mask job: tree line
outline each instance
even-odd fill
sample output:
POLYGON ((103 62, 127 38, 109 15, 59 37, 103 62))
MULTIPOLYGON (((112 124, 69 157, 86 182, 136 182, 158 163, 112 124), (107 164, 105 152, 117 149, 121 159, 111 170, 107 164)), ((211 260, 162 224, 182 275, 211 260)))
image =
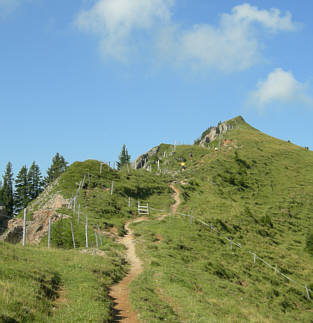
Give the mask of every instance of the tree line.
POLYGON ((17 214, 41 193, 45 188, 62 174, 66 169, 68 165, 63 156, 58 153, 52 159, 51 165, 48 169, 46 178, 42 176, 40 168, 34 161, 28 169, 25 164, 20 170, 15 179, 13 173, 11 161, 7 163, 4 174, 0 180, 0 206, 5 206, 8 218, 12 218, 17 214))

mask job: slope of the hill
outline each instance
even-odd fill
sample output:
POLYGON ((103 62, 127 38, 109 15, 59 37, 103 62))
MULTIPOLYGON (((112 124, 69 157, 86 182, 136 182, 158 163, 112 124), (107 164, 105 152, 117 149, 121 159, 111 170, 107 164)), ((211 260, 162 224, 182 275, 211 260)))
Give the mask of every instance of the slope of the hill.
POLYGON ((137 250, 145 263, 145 271, 132 286, 132 299, 143 320, 157 322, 170 317, 179 322, 296 322, 313 322, 313 303, 305 288, 313 289, 313 256, 306 251, 307 236, 312 227, 313 213, 313 153, 301 147, 268 136, 250 126, 240 117, 227 122, 230 126, 204 147, 196 145, 176 147, 161 145, 151 161, 146 160, 147 168, 152 164, 153 169, 158 169, 155 160, 159 160, 161 171, 173 176, 181 193, 182 201, 178 211, 187 215, 192 214, 195 219, 179 215, 166 217, 160 224, 157 220, 134 225, 139 246, 137 250), (213 230, 199 222, 195 218, 212 225, 213 230), (239 244, 243 247, 230 246, 229 239, 239 244), (271 264, 273 268, 269 267, 259 259, 271 264), (252 252, 257 255, 255 264, 252 252), (288 281, 281 273, 293 280, 288 281))
POLYGON ((109 296, 109 287, 123 277, 127 269, 124 250, 120 245, 114 242, 117 235, 123 235, 125 222, 137 216, 137 201, 145 202, 149 199, 151 207, 161 205, 168 208, 171 203, 171 191, 167 177, 162 175, 139 170, 124 169, 117 171, 98 161, 90 160, 83 162, 76 162, 69 167, 54 184, 49 187, 43 194, 28 207, 26 234, 26 248, 20 245, 22 234, 22 214, 11 222, 9 231, 4 235, 13 245, 2 241, 0 248, 0 322, 100 322, 112 320, 113 303, 109 296), (50 249, 47 248, 49 217, 52 223, 50 249), (40 247, 36 246, 39 241, 40 247))
MULTIPOLYGON (((313 322, 312 281, 313 259, 313 238, 307 238, 312 226, 313 210, 312 186, 313 182, 313 153, 301 147, 268 136, 253 128, 239 117, 205 130, 195 145, 177 146, 162 144, 138 158, 131 169, 114 170, 98 161, 76 162, 30 206, 27 221, 27 248, 5 244, 1 246, 0 282, 3 287, 0 294, 0 318, 4 321, 90 321, 108 320, 112 318, 112 303, 108 298, 108 287, 126 272, 122 248, 113 242, 117 234, 124 235, 124 223, 137 216, 137 201, 149 202, 153 214, 147 221, 133 224, 138 256, 143 260, 144 271, 131 285, 131 302, 143 322, 313 322), (176 214, 169 207, 174 203, 170 186, 174 181, 181 201, 176 214), (47 249, 47 224, 52 217, 51 250, 47 249), (29 246, 34 236, 41 244, 40 248, 29 246), (74 235, 76 250, 59 250, 72 248, 74 235), (86 238, 88 232, 88 249, 86 238)), ((18 242, 21 238, 21 220, 17 219, 17 229, 13 241, 18 242)))
MULTIPOLYGON (((123 233, 124 222, 137 214, 137 203, 149 200, 152 206, 157 205, 170 206, 171 198, 168 177, 160 174, 150 173, 143 170, 135 170, 128 168, 117 171, 98 161, 90 160, 83 162, 74 162, 56 182, 51 185, 34 201, 27 208, 27 220, 26 243, 38 243, 47 238, 49 217, 52 221, 52 245, 62 247, 72 248, 72 238, 70 224, 72 222, 76 239, 76 246, 82 246, 85 242, 85 227, 86 217, 88 217, 88 227, 91 231, 90 243, 95 246, 96 242, 92 230, 96 229, 107 230, 114 228, 114 232, 123 233)), ((9 222, 9 230, 1 237, 6 241, 16 243, 22 240, 22 211, 19 216, 9 222)))
POLYGON ((108 288, 115 282, 122 278, 126 270, 121 247, 103 237, 103 245, 96 255, 90 255, 76 250, 52 249, 36 247, 24 247, 2 242, 0 246, 0 322, 23 322, 27 323, 38 322, 107 322, 112 319, 112 305, 108 293, 108 288))

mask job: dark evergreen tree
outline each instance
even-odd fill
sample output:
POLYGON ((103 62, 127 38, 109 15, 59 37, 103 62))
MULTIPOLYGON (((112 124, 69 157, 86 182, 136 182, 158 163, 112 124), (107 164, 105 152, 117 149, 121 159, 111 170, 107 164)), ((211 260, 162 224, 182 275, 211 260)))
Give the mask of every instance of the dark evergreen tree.
POLYGON ((4 205, 2 196, 2 192, 3 186, 2 181, 0 178, 0 206, 3 206, 4 205))
POLYGON ((122 148, 122 150, 119 156, 119 161, 117 163, 117 168, 120 169, 121 169, 124 165, 129 164, 131 157, 128 153, 128 151, 125 144, 124 144, 122 148))
POLYGON ((26 208, 30 200, 31 200, 29 194, 29 185, 28 178, 27 169, 26 165, 21 168, 21 169, 16 177, 15 182, 14 204, 14 213, 17 214, 23 209, 26 208))
POLYGON ((6 207, 8 217, 12 217, 13 215, 14 201, 13 188, 13 184, 14 178, 13 180, 12 163, 8 162, 5 173, 3 177, 3 182, 0 194, 0 197, 4 206, 6 207))
POLYGON ((43 185, 41 172, 39 167, 34 161, 29 169, 27 177, 29 188, 29 196, 30 200, 32 200, 36 198, 42 191, 42 185, 43 185))
POLYGON ((59 153, 55 153, 57 154, 53 157, 51 166, 50 167, 47 171, 47 176, 44 181, 45 183, 45 185, 47 185, 51 183, 56 179, 66 170, 67 166, 68 163, 65 160, 63 156, 62 157, 59 153))

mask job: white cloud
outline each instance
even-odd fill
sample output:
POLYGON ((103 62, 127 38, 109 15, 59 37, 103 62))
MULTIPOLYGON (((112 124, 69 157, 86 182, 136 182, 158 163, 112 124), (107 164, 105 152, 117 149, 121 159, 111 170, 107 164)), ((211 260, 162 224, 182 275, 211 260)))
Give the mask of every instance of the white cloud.
POLYGON ((291 72, 287 72, 280 68, 277 68, 269 74, 265 80, 258 82, 256 91, 251 93, 249 99, 249 103, 261 109, 268 105, 272 103, 302 103, 312 105, 313 103, 313 98, 307 94, 308 84, 302 83, 296 80, 291 72))
POLYGON ((244 22, 249 23, 255 22, 259 23, 265 27, 270 29, 273 31, 290 31, 294 30, 298 27, 292 20, 291 14, 288 11, 285 16, 281 16, 280 10, 273 8, 269 10, 260 10, 256 7, 251 5, 247 4, 240 5, 233 8, 232 13, 230 17, 231 20, 242 23, 244 22))
POLYGON ((168 59, 184 65, 187 63, 197 68, 213 68, 229 72, 236 70, 244 70, 254 65, 262 59, 262 55, 261 50, 263 46, 257 35, 257 27, 273 32, 284 31, 291 31, 296 29, 296 24, 292 22, 291 14, 282 15, 278 9, 265 10, 261 10, 248 4, 243 4, 233 8, 230 14, 226 13, 222 14, 218 26, 207 24, 195 25, 190 29, 184 30, 171 28, 171 35, 168 30, 162 32, 159 39, 158 47, 163 56, 168 59))
POLYGON ((100 36, 100 44, 102 51, 105 56, 110 56, 118 60, 124 60, 127 58, 129 47, 131 47, 133 32, 138 31, 150 31, 157 26, 170 23, 171 14, 170 8, 174 0, 99 0, 88 10, 82 10, 77 17, 75 22, 79 29, 83 31, 95 33, 100 36))
POLYGON ((76 26, 82 31, 88 32, 98 35, 100 48, 105 58, 109 57, 126 62, 133 48, 140 51, 143 42, 152 51, 156 49, 158 57, 171 65, 190 66, 200 69, 208 69, 212 68, 228 72, 247 69, 262 60, 262 49, 263 45, 259 38, 260 30, 275 33, 283 31, 294 31, 297 26, 293 21, 290 13, 283 14, 277 9, 261 10, 256 7, 246 3, 234 7, 231 12, 222 14, 218 25, 206 24, 197 24, 186 29, 181 28, 172 18, 172 11, 175 0, 96 0, 90 8, 80 12, 75 21, 76 26))

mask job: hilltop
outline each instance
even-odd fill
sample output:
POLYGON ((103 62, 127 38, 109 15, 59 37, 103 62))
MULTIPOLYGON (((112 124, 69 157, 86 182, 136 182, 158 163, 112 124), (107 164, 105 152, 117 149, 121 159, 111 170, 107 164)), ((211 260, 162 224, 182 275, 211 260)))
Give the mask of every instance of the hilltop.
POLYGON ((145 314, 146 320, 155 320, 164 306, 174 315, 176 320, 201 322, 206 320, 274 322, 285 321, 309 321, 311 316, 312 304, 308 299, 305 284, 312 290, 313 285, 311 274, 313 267, 312 254, 306 251, 312 224, 313 201, 311 196, 313 180, 313 153, 302 147, 269 136, 247 124, 241 116, 206 130, 194 145, 174 146, 161 145, 154 150, 153 160, 146 160, 146 168, 156 169, 159 162, 162 171, 173 177, 181 193, 182 201, 179 210, 180 214, 190 215, 210 225, 219 233, 213 235, 209 228, 195 220, 190 225, 190 217, 181 216, 163 219, 162 224, 149 222, 136 225, 137 235, 143 238, 139 248, 142 258, 147 260, 147 271, 134 289, 134 301, 145 314), (141 306, 142 294, 155 302, 145 311, 141 306), (241 245, 244 251, 238 248, 230 250, 228 238, 241 245), (258 259, 254 265, 254 256, 245 251, 254 253, 261 259, 275 267, 275 271, 258 259), (275 274, 276 270, 297 282, 290 282, 282 276, 275 274), (163 236, 160 245, 154 243, 155 236, 163 236), (156 292, 147 293, 142 285, 156 292), (158 277, 157 283, 147 277, 158 277), (156 315, 154 308, 160 308, 156 315))
MULTIPOLYGON (((64 263, 62 250, 73 249, 71 224, 75 235, 76 250, 66 250, 69 259, 82 252, 98 254, 98 258, 89 263, 98 268, 103 263, 104 269, 111 278, 104 283, 102 304, 106 309, 106 319, 113 319, 113 305, 108 296, 108 287, 126 272, 125 251, 118 243, 118 237, 126 234, 125 223, 137 217, 137 201, 150 203, 150 219, 132 225, 139 257, 143 261, 144 271, 130 286, 132 304, 143 322, 157 322, 165 320, 172 322, 237 322, 241 321, 262 322, 311 321, 313 304, 311 300, 313 260, 310 244, 313 208, 312 190, 313 178, 313 153, 305 148, 271 137, 252 127, 240 116, 206 129, 193 145, 177 145, 161 144, 136 159, 131 166, 118 171, 99 161, 91 160, 73 163, 29 208, 27 243, 36 242, 41 247, 27 249, 31 257, 35 258, 52 253, 59 268, 56 272, 65 289, 69 288, 68 278, 60 273, 64 263), (51 244, 53 249, 47 250, 47 225, 49 217, 53 219, 51 244), (170 206, 174 204, 172 184, 179 193, 180 203, 171 210, 170 206), (85 232, 88 216, 89 249, 85 248, 85 232), (99 246, 98 235, 100 230, 104 245, 99 246), (274 267, 269 268, 262 260, 274 267)), ((16 233, 11 241, 21 241, 21 219, 16 219, 16 233)), ((8 302, 5 316, 20 319, 14 313, 8 302)), ((48 301, 53 304, 60 296, 60 287, 55 287, 55 296, 48 301)), ((1 250, 5 258, 7 249, 12 254, 12 247, 5 243, 1 250)), ((65 307, 61 305, 57 310, 58 316, 47 314, 60 318, 65 307)), ((34 303, 23 304, 32 312, 34 303)), ((8 263, 3 260, 2 269, 9 270, 8 263)), ((16 291, 17 302, 24 302, 16 291)), ((35 313, 34 322, 40 317, 35 313)), ((96 289, 92 298, 100 292, 96 289)), ((99 321, 96 315, 92 321, 99 321)), ((75 297, 70 301, 75 303, 75 297)))

